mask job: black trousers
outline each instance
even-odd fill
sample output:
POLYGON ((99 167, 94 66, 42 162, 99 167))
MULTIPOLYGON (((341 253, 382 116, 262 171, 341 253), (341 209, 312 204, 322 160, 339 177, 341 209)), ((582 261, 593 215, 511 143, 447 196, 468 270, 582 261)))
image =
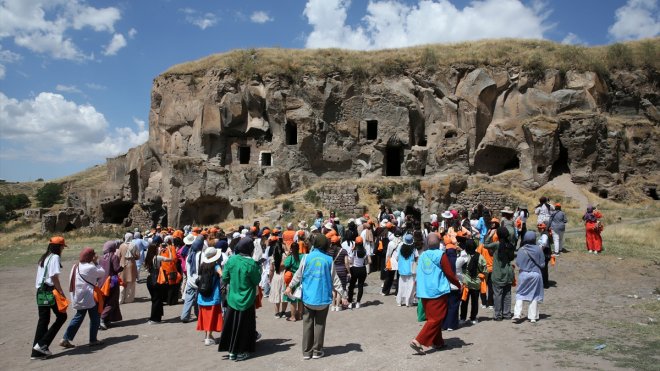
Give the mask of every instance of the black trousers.
MULTIPOLYGON (((67 313, 60 313, 57 308, 57 304, 50 306, 38 306, 38 315, 39 317, 33 343, 33 346, 37 344, 43 347, 48 347, 51 343, 67 319, 67 313), (55 321, 49 328, 48 326, 50 322, 50 315, 51 311, 56 315, 55 321)), ((42 356, 42 354, 32 349, 32 356, 42 356)))
POLYGON ((550 259, 549 257, 546 257, 545 262, 545 266, 541 269, 543 284, 544 288, 547 289, 550 287, 549 284, 549 279, 548 266, 550 259))
POLYGON ((487 274, 487 284, 488 290, 487 294, 480 294, 481 298, 482 305, 487 306, 494 306, 494 302, 493 297, 494 296, 492 283, 491 278, 492 272, 487 274))
POLYGON ((366 267, 351 267, 350 270, 351 276, 348 289, 348 301, 352 303, 353 301, 354 290, 357 282, 358 293, 357 298, 358 304, 361 300, 363 293, 364 282, 365 282, 367 276, 366 267))
POLYGON ((154 283, 150 275, 147 279, 147 287, 149 291, 151 298, 151 310, 149 320, 156 322, 160 322, 164 313, 163 308, 163 302, 165 298, 166 292, 168 286, 161 285, 157 284, 152 284, 154 283))
POLYGON ((466 301, 462 301, 460 307, 460 319, 464 321, 467 319, 467 315, 468 301, 470 305, 470 320, 474 320, 477 318, 478 310, 478 300, 480 291, 478 290, 468 289, 468 296, 466 301))
POLYGON ((386 270, 384 272, 384 281, 382 291, 383 294, 389 295, 396 275, 399 271, 388 270, 390 271, 386 270))

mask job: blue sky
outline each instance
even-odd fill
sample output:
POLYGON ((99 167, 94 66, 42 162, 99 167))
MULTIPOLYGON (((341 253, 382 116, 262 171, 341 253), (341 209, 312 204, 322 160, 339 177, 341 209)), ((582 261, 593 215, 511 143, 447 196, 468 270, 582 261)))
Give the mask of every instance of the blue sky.
POLYGON ((181 0, 99 1, 71 0, 0 0, 0 180, 27 181, 39 178, 50 179, 68 175, 104 161, 146 141, 147 137, 150 91, 153 78, 175 64, 238 48, 267 47, 305 48, 336 47, 355 49, 372 49, 501 37, 543 38, 560 42, 598 45, 660 35, 660 5, 657 0, 469 0, 379 0, 185 1, 181 0))

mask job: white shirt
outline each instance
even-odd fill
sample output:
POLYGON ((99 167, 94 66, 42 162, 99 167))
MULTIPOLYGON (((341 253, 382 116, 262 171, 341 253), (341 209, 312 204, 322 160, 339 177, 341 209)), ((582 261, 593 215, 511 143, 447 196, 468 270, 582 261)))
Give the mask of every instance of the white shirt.
MULTIPOLYGON (((456 275, 459 282, 463 282, 463 272, 462 270, 464 265, 468 263, 470 259, 470 256, 463 250, 460 254, 458 258, 456 260, 456 275)), ((452 290, 456 290, 459 288, 450 283, 450 285, 452 290)))
POLYGON ((35 286, 37 289, 41 287, 42 281, 49 286, 54 286, 52 279, 53 276, 60 274, 60 256, 56 254, 49 254, 44 261, 44 267, 38 266, 35 283, 35 286), (46 277, 44 280, 44 273, 47 268, 46 277))
MULTIPOLYGON (((92 263, 79 263, 75 278, 75 291, 71 293, 71 302, 75 310, 76 309, 87 309, 95 307, 97 304, 94 299, 93 295, 94 289, 93 285, 98 285, 98 280, 105 275, 103 268, 92 263)), ((74 274, 74 269, 72 269, 71 274, 74 274)))

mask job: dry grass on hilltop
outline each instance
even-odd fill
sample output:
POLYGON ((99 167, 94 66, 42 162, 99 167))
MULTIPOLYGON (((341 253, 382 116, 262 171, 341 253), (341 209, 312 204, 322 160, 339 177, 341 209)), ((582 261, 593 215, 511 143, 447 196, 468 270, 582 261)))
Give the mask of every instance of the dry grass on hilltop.
POLYGON ((359 80, 370 76, 402 74, 406 69, 419 69, 429 71, 461 63, 466 63, 481 66, 519 66, 531 71, 542 71, 549 67, 566 71, 571 69, 596 71, 603 73, 612 69, 650 67, 657 69, 660 65, 660 37, 642 40, 592 47, 560 44, 552 41, 507 39, 487 40, 449 44, 435 44, 405 48, 368 51, 354 51, 342 49, 293 49, 273 48, 238 50, 213 55, 194 61, 178 64, 165 71, 164 75, 200 74, 211 68, 228 68, 244 79, 250 79, 255 72, 262 75, 271 74, 300 78, 305 74, 347 73, 359 80))

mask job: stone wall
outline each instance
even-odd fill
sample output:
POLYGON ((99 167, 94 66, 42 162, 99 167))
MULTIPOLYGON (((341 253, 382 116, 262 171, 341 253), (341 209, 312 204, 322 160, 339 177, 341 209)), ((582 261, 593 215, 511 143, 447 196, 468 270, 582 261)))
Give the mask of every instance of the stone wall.
MULTIPOLYGON (((472 210, 480 203, 490 210, 493 216, 500 215, 500 210, 507 206, 514 210, 522 203, 520 200, 509 195, 484 189, 476 189, 476 190, 464 192, 457 195, 456 200, 448 209, 452 209, 463 210, 463 209, 472 210)), ((527 205, 528 210, 535 205, 527 205)))
POLYGON ((46 208, 34 208, 32 209, 26 209, 24 212, 24 218, 28 220, 41 220, 42 216, 50 211, 46 208))
POLYGON ((358 190, 356 185, 326 185, 316 191, 319 198, 324 208, 331 211, 335 211, 339 215, 351 216, 358 215, 362 215, 364 212, 364 206, 358 204, 359 200, 358 190))
POLYGON ((43 215, 41 222, 41 233, 66 232, 83 227, 90 226, 90 219, 88 215, 86 215, 83 209, 70 207, 43 215))

